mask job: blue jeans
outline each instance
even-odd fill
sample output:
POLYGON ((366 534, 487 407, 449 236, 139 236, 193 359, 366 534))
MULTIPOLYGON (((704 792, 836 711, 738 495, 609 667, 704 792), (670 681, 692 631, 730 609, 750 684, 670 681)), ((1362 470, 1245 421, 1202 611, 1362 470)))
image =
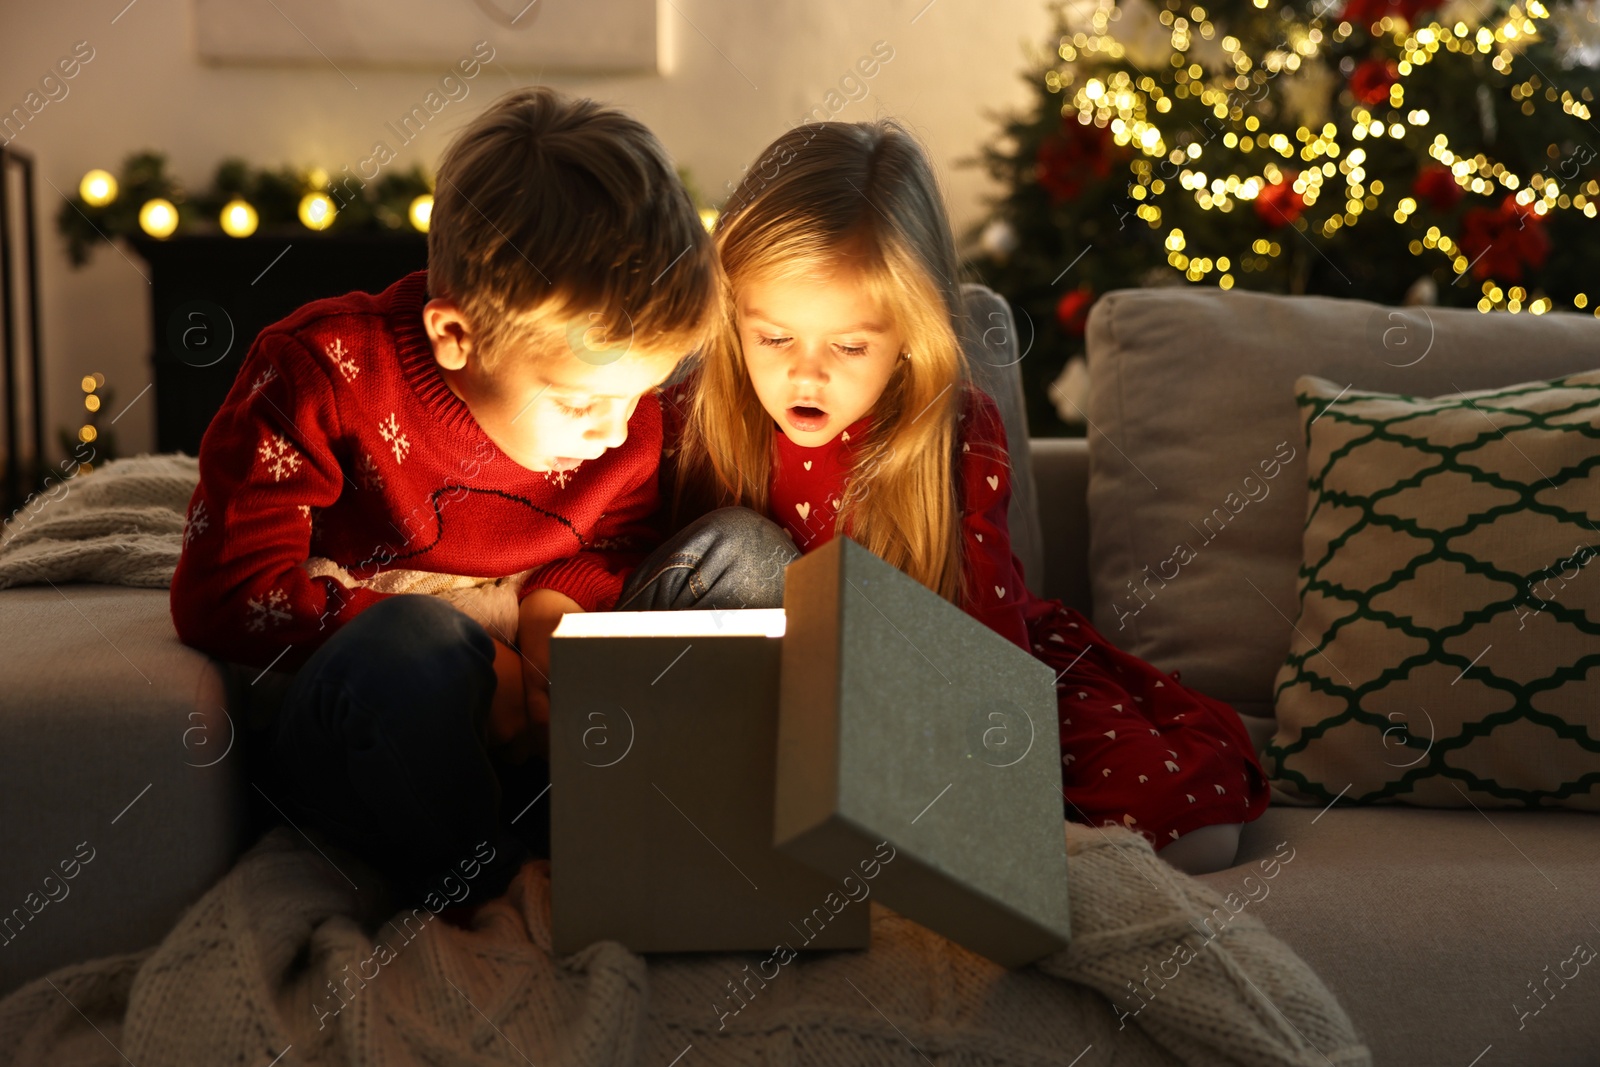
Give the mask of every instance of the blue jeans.
MULTIPOLYGON (((480 624, 440 598, 399 594, 372 605, 330 637, 291 678, 276 714, 253 738, 253 767, 266 795, 297 825, 309 825, 383 872, 393 883, 402 906, 474 903, 501 895, 520 866, 533 855, 548 855, 549 804, 538 802, 549 785, 548 765, 535 755, 519 766, 501 762, 488 748, 488 722, 496 685, 494 640, 480 624)), ((614 610, 729 609, 783 606, 783 568, 800 554, 780 527, 746 507, 714 510, 676 534, 644 560, 627 582, 614 610)))

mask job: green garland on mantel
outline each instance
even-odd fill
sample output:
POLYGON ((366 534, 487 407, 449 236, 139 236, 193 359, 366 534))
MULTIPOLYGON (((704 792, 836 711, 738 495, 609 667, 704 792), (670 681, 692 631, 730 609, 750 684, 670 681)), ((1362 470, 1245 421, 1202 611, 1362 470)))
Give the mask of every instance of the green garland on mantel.
POLYGON ((410 211, 417 198, 431 196, 432 183, 419 165, 365 184, 350 181, 336 189, 328 173, 318 168, 256 169, 237 157, 223 160, 206 190, 190 195, 166 170, 166 155, 148 151, 129 154, 116 178, 112 198, 96 204, 85 198, 82 185, 66 200, 57 216, 57 228, 67 240, 69 258, 76 268, 85 264, 95 243, 142 234, 140 211, 153 199, 168 201, 175 213, 175 234, 219 234, 225 232, 221 220, 223 209, 236 199, 246 202, 258 215, 254 233, 289 228, 307 229, 300 216, 302 201, 310 194, 322 193, 337 207, 324 230, 331 233, 372 232, 416 232, 410 211))

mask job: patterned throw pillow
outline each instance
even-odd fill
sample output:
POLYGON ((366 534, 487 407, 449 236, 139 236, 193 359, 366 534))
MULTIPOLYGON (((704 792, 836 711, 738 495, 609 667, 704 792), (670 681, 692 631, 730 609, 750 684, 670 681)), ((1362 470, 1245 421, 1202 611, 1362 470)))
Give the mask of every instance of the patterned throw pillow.
POLYGON ((1399 803, 1436 807, 1600 808, 1600 449, 1600 370, 1555 379, 1429 399, 1362 391, 1312 376, 1299 377, 1295 389, 1308 444, 1309 493, 1299 582, 1300 610, 1275 686, 1277 732, 1261 754, 1278 799, 1293 803, 1399 803))

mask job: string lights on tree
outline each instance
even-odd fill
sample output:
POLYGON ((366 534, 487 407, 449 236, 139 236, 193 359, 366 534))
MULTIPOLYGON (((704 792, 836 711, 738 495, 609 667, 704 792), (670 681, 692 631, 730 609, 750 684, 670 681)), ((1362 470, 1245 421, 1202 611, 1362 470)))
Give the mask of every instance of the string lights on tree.
POLYGON ((1028 312, 1055 361, 1034 371, 1051 375, 1079 343, 1088 302, 1107 289, 1139 285, 1197 284, 1401 302, 1433 302, 1515 312, 1600 311, 1594 300, 1600 287, 1600 132, 1591 113, 1600 76, 1600 7, 1595 0, 1442 0, 1335 0, 1296 4, 1267 0, 1071 0, 1054 5, 1059 35, 1034 66, 1037 108, 1009 118, 981 161, 1006 190, 973 233, 984 278, 1028 312))
MULTIPOLYGON (((107 387, 104 374, 96 372, 82 376, 80 383, 85 411, 84 421, 74 432, 61 427, 58 431, 62 451, 69 455, 90 456, 102 463, 115 459, 118 455, 114 432, 100 429, 100 421, 114 401, 114 390, 107 387), (82 445, 92 445, 91 449, 84 449, 82 445)), ((78 463, 75 473, 79 475, 92 473, 96 464, 88 459, 78 463)))

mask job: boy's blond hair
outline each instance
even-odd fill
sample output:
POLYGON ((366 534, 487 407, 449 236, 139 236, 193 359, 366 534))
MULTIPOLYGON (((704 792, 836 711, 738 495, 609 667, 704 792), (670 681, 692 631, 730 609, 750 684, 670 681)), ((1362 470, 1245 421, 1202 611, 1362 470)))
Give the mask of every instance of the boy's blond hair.
POLYGON ((564 338, 580 357, 599 339, 618 348, 629 345, 667 354, 685 354, 699 347, 715 319, 720 277, 714 249, 696 210, 659 141, 643 124, 613 108, 542 87, 517 89, 500 98, 450 143, 439 165, 428 237, 429 296, 453 300, 472 324, 478 360, 492 371, 513 344, 564 338))

